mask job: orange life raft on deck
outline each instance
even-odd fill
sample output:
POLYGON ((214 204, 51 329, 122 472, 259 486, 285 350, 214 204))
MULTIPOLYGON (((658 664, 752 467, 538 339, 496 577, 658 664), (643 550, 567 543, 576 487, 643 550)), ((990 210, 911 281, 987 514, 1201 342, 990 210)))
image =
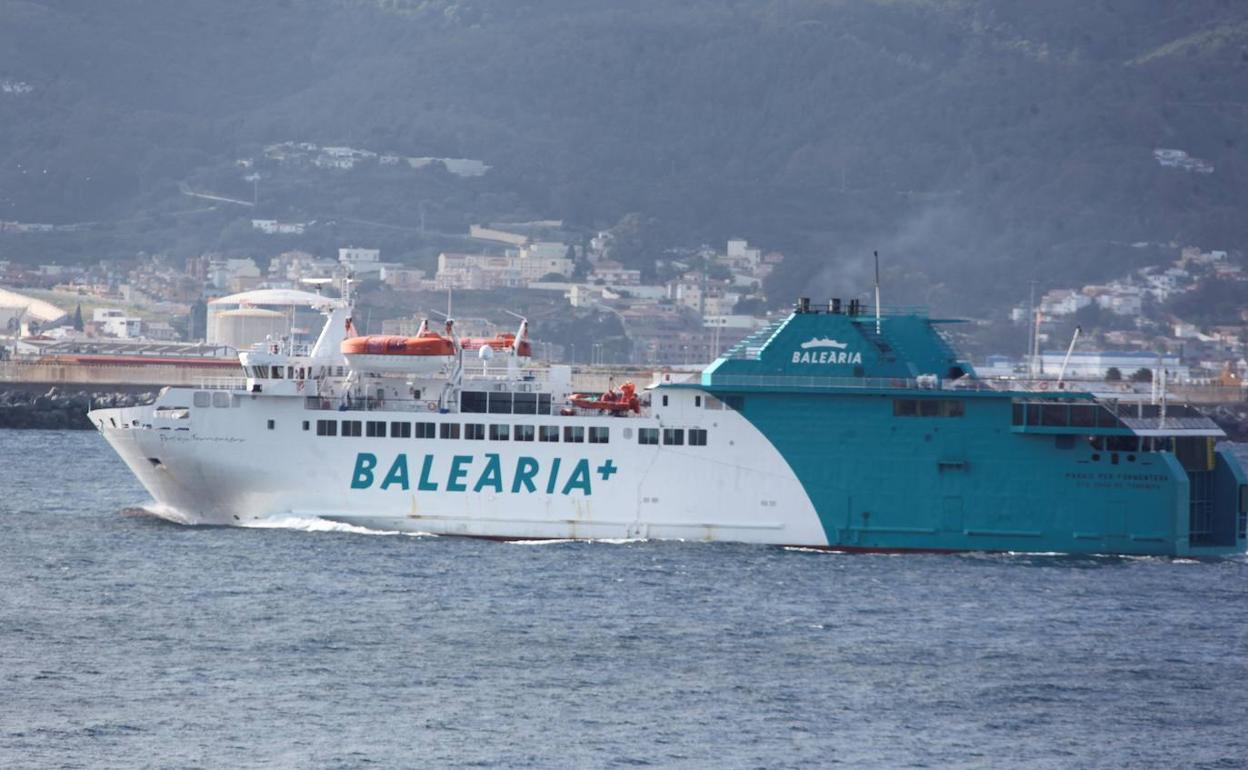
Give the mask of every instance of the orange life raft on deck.
POLYGON ((625 382, 618 392, 612 388, 599 396, 594 396, 586 394, 573 394, 568 398, 571 404, 579 408, 615 413, 623 413, 631 410, 635 413, 640 413, 640 401, 636 394, 635 387, 632 382, 625 382))

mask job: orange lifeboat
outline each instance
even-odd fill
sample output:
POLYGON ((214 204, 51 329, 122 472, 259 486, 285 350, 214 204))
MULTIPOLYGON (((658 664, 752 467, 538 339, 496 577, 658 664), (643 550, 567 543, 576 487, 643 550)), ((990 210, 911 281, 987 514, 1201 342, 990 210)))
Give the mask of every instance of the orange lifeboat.
POLYGON ((517 333, 500 333, 492 337, 469 337, 461 339, 460 344, 465 351, 475 351, 487 346, 497 353, 506 353, 521 357, 532 357, 531 345, 528 338, 528 327, 527 320, 522 319, 517 333))
POLYGON ((454 343, 449 339, 435 333, 428 333, 422 336, 410 337, 383 335, 372 335, 345 339, 341 345, 341 352, 345 355, 425 356, 453 356, 455 352, 454 343))
POLYGON ((516 335, 509 333, 502 333, 490 338, 465 338, 460 341, 465 351, 474 351, 487 346, 498 352, 514 352, 515 355, 523 357, 531 357, 531 343, 526 339, 521 339, 517 344, 516 335))
POLYGON ((389 374, 429 374, 436 373, 454 361, 459 352, 449 323, 446 336, 429 330, 423 322, 416 336, 376 335, 352 337, 344 340, 339 347, 351 369, 362 372, 389 374))

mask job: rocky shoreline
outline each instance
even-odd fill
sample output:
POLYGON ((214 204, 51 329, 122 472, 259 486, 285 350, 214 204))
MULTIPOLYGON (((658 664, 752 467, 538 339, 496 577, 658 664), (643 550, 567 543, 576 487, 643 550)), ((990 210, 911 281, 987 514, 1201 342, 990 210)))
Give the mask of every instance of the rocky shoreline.
POLYGON ((156 397, 156 391, 127 393, 110 391, 62 390, 56 386, 41 394, 22 389, 0 390, 0 429, 46 429, 53 430, 74 429, 89 430, 94 428, 86 415, 90 409, 102 407, 131 406, 150 402, 156 397))

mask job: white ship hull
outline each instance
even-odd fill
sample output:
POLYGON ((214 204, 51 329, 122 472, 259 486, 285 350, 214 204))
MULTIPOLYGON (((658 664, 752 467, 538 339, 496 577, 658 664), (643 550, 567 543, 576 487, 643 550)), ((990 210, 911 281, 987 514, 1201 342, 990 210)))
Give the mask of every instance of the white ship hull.
POLYGON ((170 390, 151 406, 92 411, 90 417, 156 501, 190 522, 221 525, 249 524, 275 517, 317 517, 378 529, 506 539, 596 539, 641 538, 746 542, 822 546, 828 543, 810 498, 777 450, 735 411, 694 408, 692 390, 671 395, 671 404, 648 417, 457 414, 307 410, 304 399, 231 394, 229 407, 190 407, 191 390, 170 390), (460 438, 317 436, 317 421, 376 421, 386 425, 421 422, 460 425, 460 438), (707 445, 640 444, 638 430, 672 427, 706 430, 707 445), (536 441, 541 426, 557 426, 560 442, 536 441), (534 426, 534 441, 514 441, 518 426, 534 426), (589 428, 606 428, 607 443, 588 443, 589 428), (585 442, 566 443, 565 428, 583 429, 585 442), (508 426, 509 441, 492 439, 491 425, 508 426), (483 425, 484 439, 466 439, 467 425, 483 425))

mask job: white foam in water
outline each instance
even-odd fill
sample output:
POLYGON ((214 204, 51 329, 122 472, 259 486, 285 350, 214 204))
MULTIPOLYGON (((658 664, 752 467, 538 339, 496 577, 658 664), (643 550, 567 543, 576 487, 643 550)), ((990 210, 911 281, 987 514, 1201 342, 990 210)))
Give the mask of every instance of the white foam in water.
POLYGON ((535 540, 508 540, 507 543, 515 545, 546 545, 577 542, 575 539, 537 539, 535 540))
POLYGON ((633 543, 648 542, 647 538, 603 538, 583 539, 561 538, 555 538, 551 539, 509 540, 505 542, 516 545, 543 545, 579 542, 595 543, 616 545, 633 543))
POLYGON ((123 516, 145 516, 157 518, 183 525, 195 525, 200 523, 196 517, 188 515, 171 507, 151 501, 146 503, 126 508, 121 511, 123 516))
POLYGON ((310 532, 327 532, 369 535, 404 535, 418 537, 434 537, 433 533, 413 532, 375 529, 329 520, 314 516, 293 516, 270 517, 242 522, 239 526, 246 528, 283 529, 310 532))
MULTIPOLYGON (((369 535, 404 535, 416 537, 437 537, 433 533, 419 532, 405 532, 375 529, 330 520, 311 515, 304 516, 290 515, 263 518, 240 521, 233 525, 243 528, 276 529, 283 529, 310 532, 327 532, 369 535)), ((196 526, 206 523, 198 517, 152 501, 147 503, 126 508, 121 511, 122 516, 148 516, 187 526, 196 526)))

